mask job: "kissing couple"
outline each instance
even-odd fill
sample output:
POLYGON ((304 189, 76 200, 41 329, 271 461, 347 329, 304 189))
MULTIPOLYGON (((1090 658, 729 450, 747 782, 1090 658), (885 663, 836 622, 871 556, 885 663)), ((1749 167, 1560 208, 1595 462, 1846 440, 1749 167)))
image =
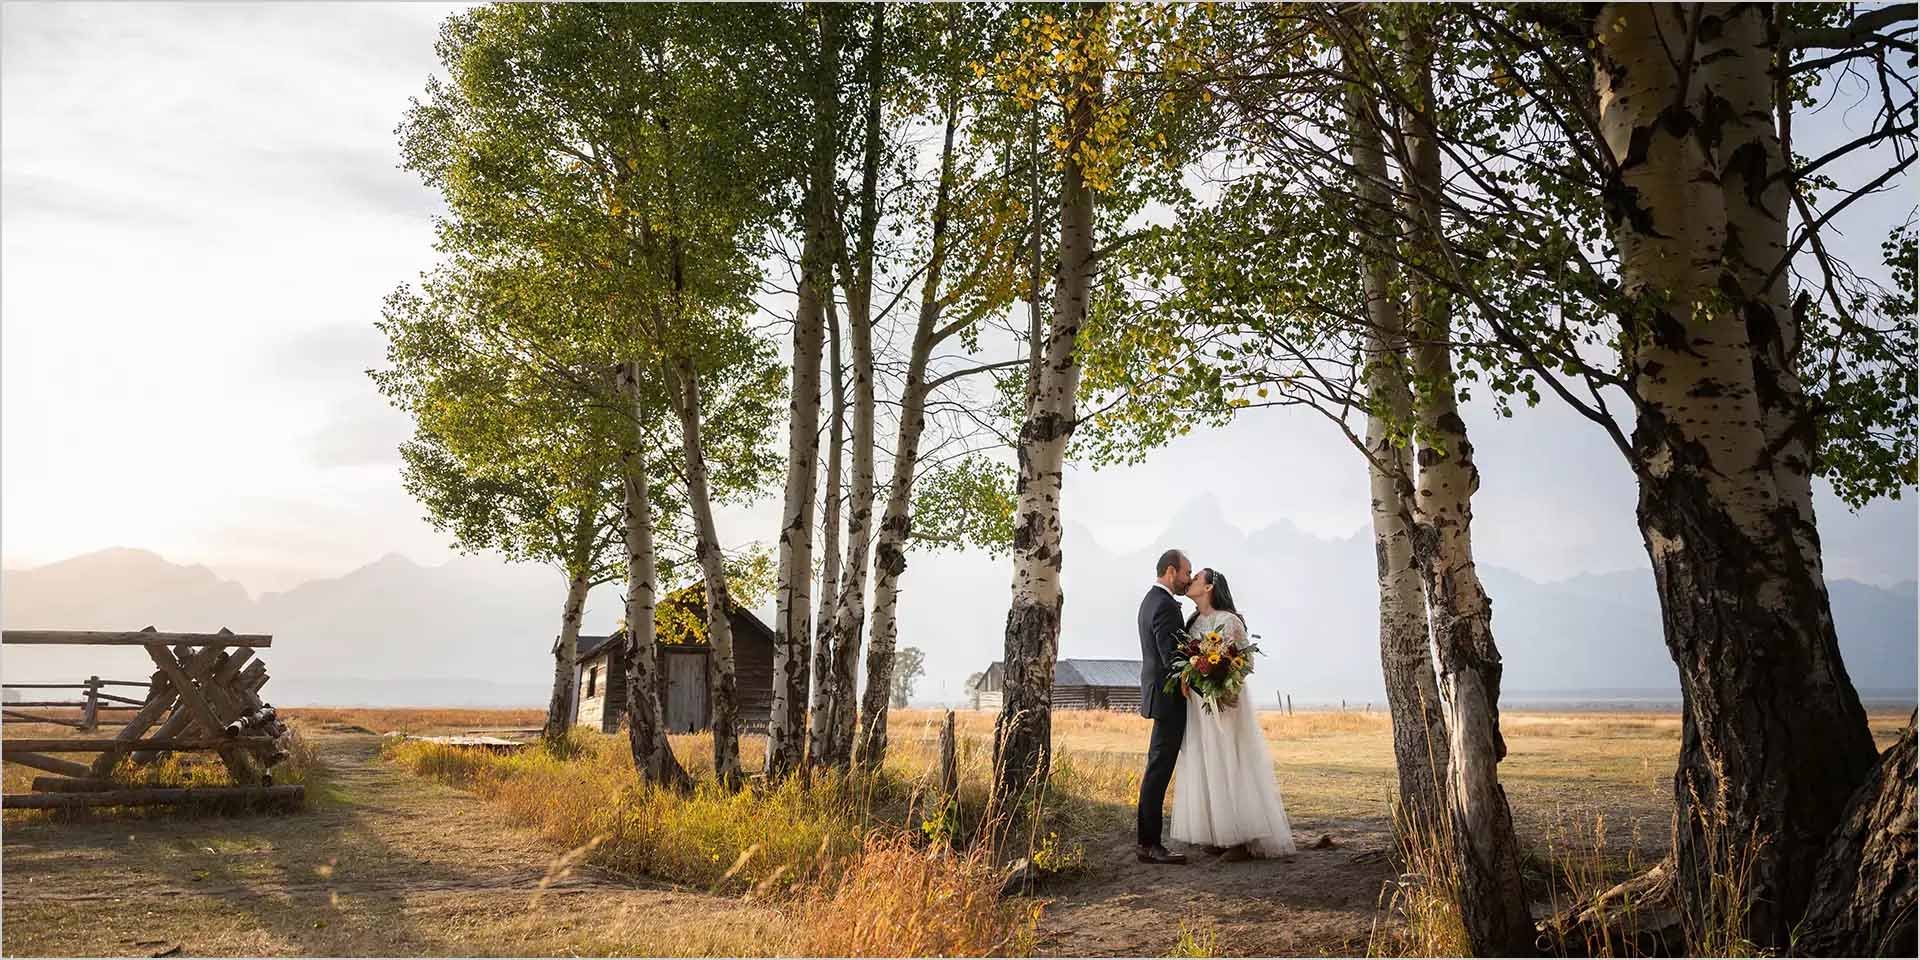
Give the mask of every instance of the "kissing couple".
POLYGON ((1235 686, 1224 694, 1196 689, 1190 681, 1233 670, 1234 650, 1246 651, 1238 675, 1250 672, 1251 648, 1245 619, 1237 610, 1225 575, 1208 567, 1195 572, 1182 550, 1167 550, 1156 562, 1155 581, 1141 602, 1137 621, 1142 649, 1141 714, 1154 720, 1137 810, 1137 859, 1143 863, 1184 864, 1188 856, 1168 851, 1162 840, 1164 798, 1171 779, 1175 794, 1169 839, 1201 848, 1227 862, 1293 855, 1296 846, 1276 781, 1272 756, 1252 706, 1235 686), (1182 617, 1181 597, 1194 603, 1194 614, 1182 617), (1218 650, 1229 652, 1229 663, 1222 667, 1218 650), (1197 660, 1200 672, 1182 666, 1197 660), (1215 654, 1195 654, 1203 645, 1215 654))

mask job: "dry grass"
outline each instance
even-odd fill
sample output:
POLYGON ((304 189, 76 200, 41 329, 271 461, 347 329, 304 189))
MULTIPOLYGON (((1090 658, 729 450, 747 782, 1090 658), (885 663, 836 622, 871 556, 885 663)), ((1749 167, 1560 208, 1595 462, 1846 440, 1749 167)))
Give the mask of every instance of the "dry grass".
POLYGON ((1035 901, 999 898, 1001 876, 981 851, 960 855, 943 846, 926 847, 913 843, 908 835, 875 833, 839 878, 807 891, 796 906, 797 935, 790 948, 804 956, 1018 956, 1030 954, 1041 908, 1035 901))
MULTIPOLYGON (((920 825, 929 812, 921 801, 931 765, 911 741, 897 751, 896 762, 878 776, 849 778, 832 773, 729 792, 710 773, 710 740, 704 735, 674 736, 675 753, 696 776, 692 791, 682 793, 638 782, 624 737, 576 732, 563 744, 503 754, 417 741, 391 740, 382 749, 388 758, 418 774, 473 791, 572 850, 555 869, 585 863, 627 875, 653 877, 784 904, 793 919, 790 944, 761 945, 773 952, 893 956, 1017 954, 1029 950, 1039 909, 1030 901, 1001 901, 999 872, 984 852, 957 855, 947 843, 930 842, 920 825)), ((761 742, 749 738, 742 746, 748 768, 760 763, 761 742)))
POLYGON ((359 728, 373 733, 440 734, 480 728, 499 729, 534 729, 544 725, 546 714, 544 708, 427 708, 295 707, 280 710, 282 715, 319 726, 324 725, 336 728, 359 728))

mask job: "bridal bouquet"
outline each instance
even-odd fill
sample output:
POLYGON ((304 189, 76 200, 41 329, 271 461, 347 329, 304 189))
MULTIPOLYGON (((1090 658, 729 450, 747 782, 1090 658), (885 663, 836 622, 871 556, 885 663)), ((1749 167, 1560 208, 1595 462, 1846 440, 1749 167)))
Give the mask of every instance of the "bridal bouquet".
POLYGON ((1183 633, 1174 651, 1173 670, 1163 689, 1169 693, 1179 689, 1183 681, 1194 696, 1198 697, 1203 710, 1210 712, 1221 707, 1230 707, 1237 704, 1247 676, 1252 672, 1252 656, 1260 650, 1256 643, 1231 640, 1216 629, 1197 636, 1183 633))

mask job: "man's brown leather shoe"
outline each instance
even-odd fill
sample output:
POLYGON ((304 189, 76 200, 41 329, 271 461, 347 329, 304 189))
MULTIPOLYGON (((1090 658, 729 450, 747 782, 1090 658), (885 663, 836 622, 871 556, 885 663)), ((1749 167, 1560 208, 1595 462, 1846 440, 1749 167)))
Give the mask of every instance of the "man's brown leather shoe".
POLYGON ((1186 855, 1170 853, 1162 844, 1138 845, 1137 850, 1137 858, 1140 862, 1145 863, 1176 865, 1184 864, 1188 861, 1186 855))

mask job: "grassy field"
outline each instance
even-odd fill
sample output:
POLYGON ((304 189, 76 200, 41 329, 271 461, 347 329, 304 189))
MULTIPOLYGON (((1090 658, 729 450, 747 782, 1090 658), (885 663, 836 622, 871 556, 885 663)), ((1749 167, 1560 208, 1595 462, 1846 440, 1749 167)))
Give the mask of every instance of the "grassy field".
MULTIPOLYGON (((690 796, 638 785, 621 735, 577 734, 560 756, 538 748, 507 756, 381 737, 385 734, 536 728, 541 711, 297 709, 283 711, 313 749, 303 775, 324 788, 310 811, 285 818, 144 814, 123 828, 112 811, 59 822, 7 813, 5 953, 141 953, 152 939, 209 954, 882 954, 1313 954, 1375 951, 1395 870, 1383 861, 1394 775, 1387 717, 1367 711, 1261 715, 1302 852, 1296 863, 1204 864, 1170 874, 1131 863, 1131 820, 1149 722, 1123 713, 1057 713, 1055 778, 1045 806, 999 855, 1027 854, 1059 873, 1037 899, 1002 900, 994 862, 928 842, 978 827, 991 758, 993 714, 960 711, 962 816, 950 822, 929 801, 941 711, 896 711, 888 769, 877 779, 828 778, 729 794, 704 776, 711 752, 704 735, 674 737, 675 753, 702 781, 690 796), (111 884, 129 924, 101 923, 92 897, 111 884)), ((1680 721, 1669 714, 1503 714, 1509 754, 1501 769, 1533 880, 1543 901, 1622 876, 1665 852, 1680 721)), ((218 766, 178 762, 128 775, 206 783, 218 766)), ((1875 737, 1889 743, 1906 714, 1874 714, 1875 737)), ((762 761, 763 740, 746 737, 742 759, 750 770, 762 761)), ((23 791, 32 773, 8 766, 7 792, 23 791)), ((53 736, 46 728, 8 723, 6 736, 53 736)))

